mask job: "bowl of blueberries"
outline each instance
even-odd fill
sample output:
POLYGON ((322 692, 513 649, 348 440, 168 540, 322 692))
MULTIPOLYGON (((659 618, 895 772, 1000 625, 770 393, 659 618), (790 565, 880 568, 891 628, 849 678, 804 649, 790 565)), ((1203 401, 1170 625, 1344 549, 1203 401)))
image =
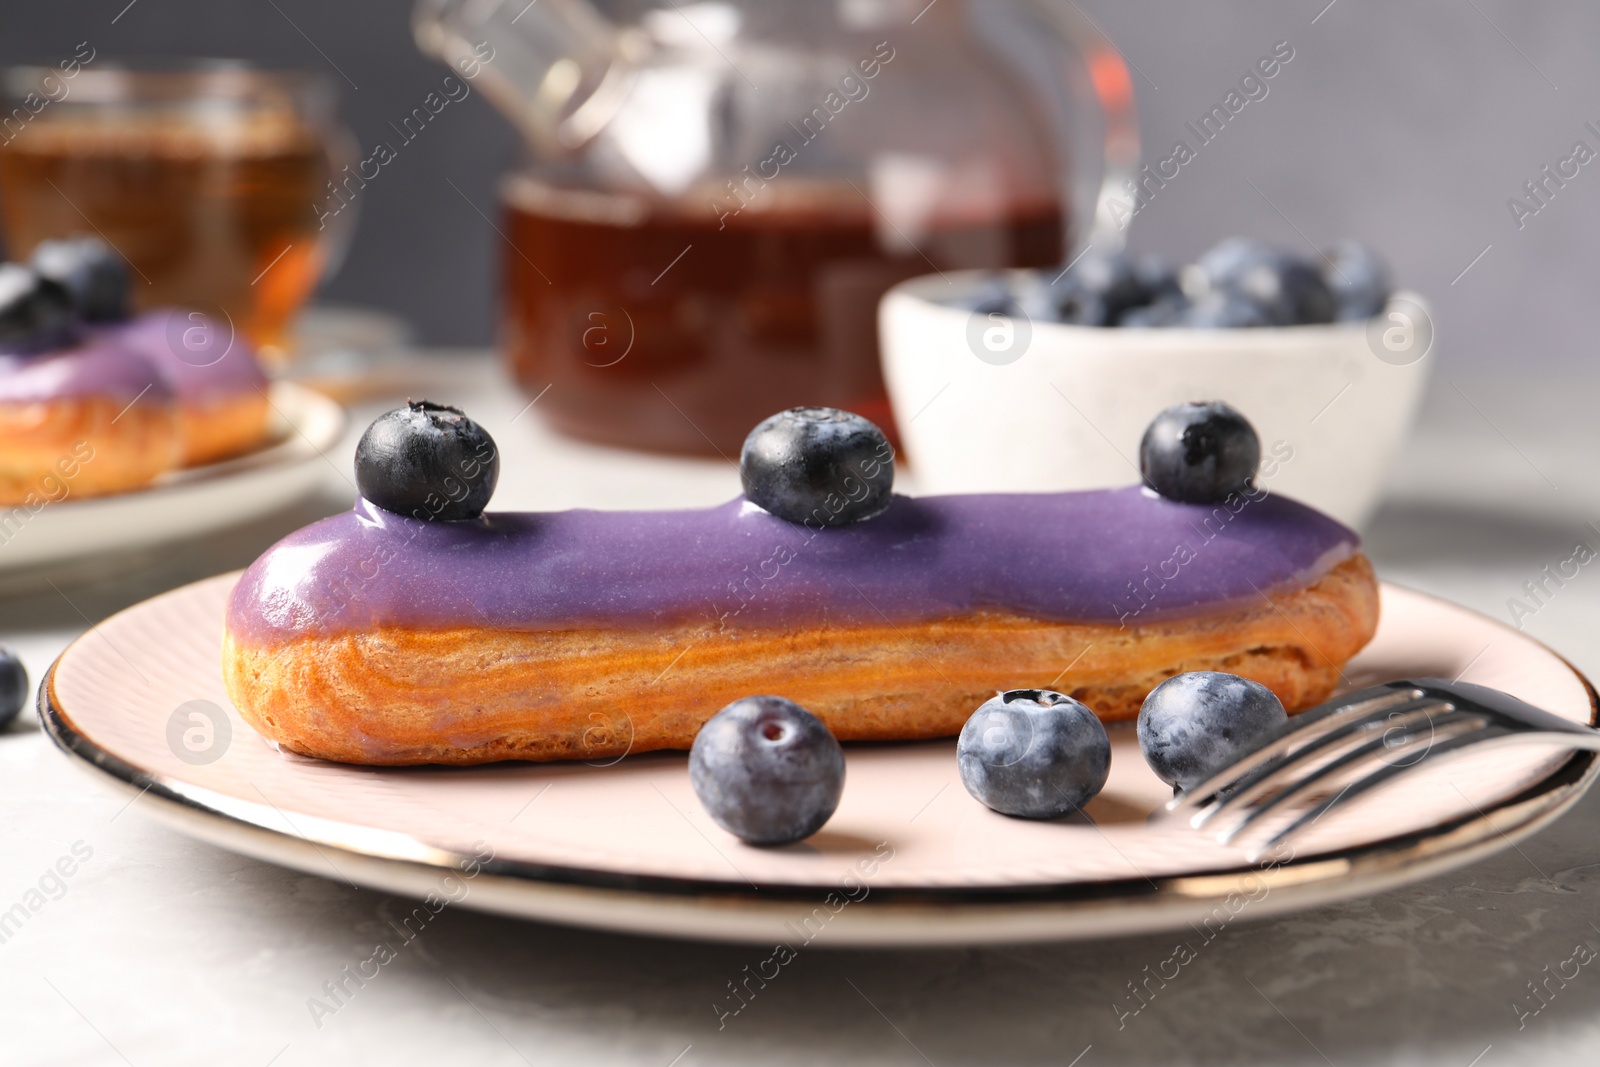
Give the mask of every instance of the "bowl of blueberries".
POLYGON ((884 371, 904 449, 921 493, 1060 491, 1114 486, 1138 480, 1138 442, 1153 417, 1176 402, 1223 401, 1244 414, 1262 435, 1263 466, 1257 480, 1359 528, 1374 511, 1388 471, 1414 420, 1431 361, 1434 328, 1422 298, 1393 288, 1382 260, 1362 244, 1345 240, 1315 255, 1296 255, 1249 238, 1227 238, 1183 268, 1151 256, 1086 251, 1065 269, 954 272, 912 279, 889 291, 879 309, 884 371))

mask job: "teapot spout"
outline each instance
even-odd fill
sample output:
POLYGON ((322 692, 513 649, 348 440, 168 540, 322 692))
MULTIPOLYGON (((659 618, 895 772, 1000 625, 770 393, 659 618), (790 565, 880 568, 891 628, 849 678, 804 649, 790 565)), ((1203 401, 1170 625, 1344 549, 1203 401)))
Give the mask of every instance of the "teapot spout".
POLYGON ((580 149, 604 129, 627 92, 639 44, 630 33, 622 32, 585 0, 417 0, 412 17, 413 34, 420 50, 442 61, 475 82, 487 97, 516 125, 539 153, 549 156, 568 155, 580 149))

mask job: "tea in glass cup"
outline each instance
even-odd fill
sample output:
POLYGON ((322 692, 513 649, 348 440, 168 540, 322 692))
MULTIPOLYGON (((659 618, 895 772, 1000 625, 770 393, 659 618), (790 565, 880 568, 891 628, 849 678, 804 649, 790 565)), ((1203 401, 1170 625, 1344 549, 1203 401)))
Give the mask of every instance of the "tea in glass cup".
POLYGON ((135 310, 177 305, 221 314, 253 341, 269 361, 282 362, 289 321, 341 255, 354 221, 354 211, 317 212, 349 139, 334 118, 334 94, 328 81, 310 74, 258 70, 233 62, 207 62, 189 69, 141 69, 83 65, 71 76, 56 68, 16 67, 0 75, 0 226, 10 258, 22 259, 44 239, 87 233, 100 235, 128 261, 135 310))

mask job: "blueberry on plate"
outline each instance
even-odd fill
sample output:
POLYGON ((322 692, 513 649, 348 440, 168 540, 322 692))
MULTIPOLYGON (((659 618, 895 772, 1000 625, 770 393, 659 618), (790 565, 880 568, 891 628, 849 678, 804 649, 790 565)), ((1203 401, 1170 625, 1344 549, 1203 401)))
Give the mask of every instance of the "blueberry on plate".
POLYGON ((833 526, 869 519, 884 511, 891 503, 894 474, 893 450, 879 427, 861 416, 831 407, 797 407, 776 414, 760 422, 747 436, 741 452, 740 475, 746 497, 769 513, 792 522, 833 526))
POLYGON ((1076 811, 1101 791, 1108 777, 1111 756, 1109 738, 1103 725, 1088 707, 1067 695, 1047 690, 1013 690, 998 695, 982 704, 967 721, 959 736, 957 748, 958 771, 964 786, 973 797, 991 809, 1012 816, 1041 819, 1056 818, 1076 811))
POLYGON ((120 321, 128 316, 128 275, 122 260, 104 241, 91 235, 64 239, 47 240, 36 246, 29 265, 41 276, 59 284, 70 294, 77 314, 84 321, 94 323, 120 321))
POLYGON ((18 715, 25 704, 29 694, 29 681, 26 669, 15 652, 4 646, 0 646, 0 729, 6 728, 18 715))
POLYGON ((1144 483, 1166 499, 1188 503, 1220 503, 1233 493, 1247 488, 1260 463, 1260 445, 1255 429, 1239 412, 1223 402, 1177 404, 1160 413, 1145 431, 1140 446, 1140 468, 1144 483))
POLYGON ((67 343, 72 333, 72 300, 66 289, 54 281, 42 277, 30 268, 10 263, 0 263, 0 352, 32 353, 67 343))
POLYGON ((367 428, 356 449, 355 469, 358 488, 364 499, 383 509, 427 521, 459 521, 479 517, 488 504, 498 480, 499 456, 491 435, 458 408, 415 400, 378 418, 367 428))
POLYGON ((1176 675, 1155 688, 1144 701, 1135 726, 1141 750, 1151 769, 1164 781, 1180 789, 1189 789, 1261 745, 1288 717, 1282 704, 1269 688, 1250 680, 1230 674, 1206 671, 1176 675))
POLYGON ((717 825, 752 845, 781 845, 800 840, 820 830, 837 808, 844 784, 845 762, 840 744, 820 719, 793 701, 777 696, 751 696, 730 703, 704 724, 694 740, 689 757, 690 780, 696 795, 717 825))
POLYGON ((1337 319, 1341 321, 1358 321, 1368 319, 1382 311, 1392 293, 1387 270, 1383 263, 1371 249, 1356 241, 1346 240, 1337 243, 1324 251, 1323 278, 1335 297, 1337 308, 1337 319))

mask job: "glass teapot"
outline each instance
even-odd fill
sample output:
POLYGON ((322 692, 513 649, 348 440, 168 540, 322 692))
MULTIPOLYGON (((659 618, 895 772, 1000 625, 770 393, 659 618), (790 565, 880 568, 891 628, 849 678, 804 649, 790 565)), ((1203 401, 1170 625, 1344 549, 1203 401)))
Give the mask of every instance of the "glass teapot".
POLYGON ((1131 83, 1119 54, 1069 0, 418 0, 413 23, 419 47, 467 75, 523 131, 531 161, 501 185, 505 224, 503 344, 513 372, 557 427, 576 436, 627 446, 735 456, 747 431, 765 415, 800 403, 848 407, 893 430, 877 359, 876 304, 886 288, 917 273, 1059 264, 1095 230, 1097 244, 1117 244, 1119 232, 1099 206, 1132 179, 1137 152, 1131 83))

